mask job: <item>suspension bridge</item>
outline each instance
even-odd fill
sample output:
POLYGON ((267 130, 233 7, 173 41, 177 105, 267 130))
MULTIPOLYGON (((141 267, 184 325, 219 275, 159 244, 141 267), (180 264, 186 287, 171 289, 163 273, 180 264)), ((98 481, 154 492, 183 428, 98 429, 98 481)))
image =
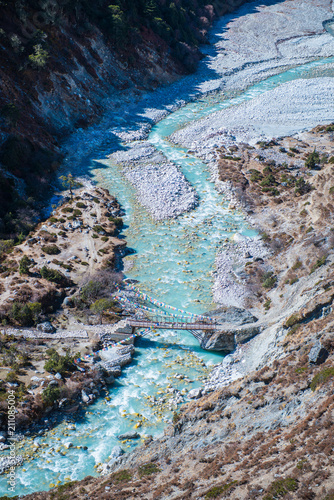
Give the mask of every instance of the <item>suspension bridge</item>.
POLYGON ((192 313, 166 304, 139 291, 134 286, 129 286, 130 291, 133 292, 130 296, 120 292, 115 298, 121 303, 129 316, 121 320, 115 327, 115 332, 129 334, 133 337, 138 336, 146 336, 150 331, 159 329, 168 330, 187 330, 198 340, 202 348, 210 350, 215 350, 232 351, 238 342, 243 342, 260 332, 259 326, 253 324, 243 325, 238 325, 227 323, 218 323, 214 317, 192 313), (154 308, 144 305, 148 303, 154 306, 154 308), (145 329, 141 333, 140 329, 145 329))

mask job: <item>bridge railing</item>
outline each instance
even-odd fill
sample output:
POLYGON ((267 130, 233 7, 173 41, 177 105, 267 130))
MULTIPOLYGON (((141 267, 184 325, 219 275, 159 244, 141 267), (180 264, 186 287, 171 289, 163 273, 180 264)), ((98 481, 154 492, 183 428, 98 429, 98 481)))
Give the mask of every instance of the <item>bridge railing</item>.
POLYGON ((191 324, 202 324, 216 326, 216 321, 199 319, 196 317, 170 317, 163 315, 151 315, 151 314, 144 317, 133 317, 133 319, 140 321, 149 321, 155 323, 175 323, 182 324, 180 323, 191 324))

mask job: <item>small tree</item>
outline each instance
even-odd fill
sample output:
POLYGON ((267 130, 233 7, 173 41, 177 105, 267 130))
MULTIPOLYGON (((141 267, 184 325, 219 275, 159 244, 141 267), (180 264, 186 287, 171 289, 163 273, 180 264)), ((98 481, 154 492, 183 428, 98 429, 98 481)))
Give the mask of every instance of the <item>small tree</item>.
POLYGON ((19 272, 21 275, 25 274, 29 275, 30 273, 30 267, 32 267, 33 263, 34 262, 30 259, 29 259, 25 254, 21 259, 19 263, 19 272))
POLYGON ((295 186, 295 193, 301 195, 303 195, 311 191, 312 189, 312 185, 302 177, 296 181, 295 186))
POLYGON ((318 166, 320 162, 320 157, 318 152, 317 152, 315 148, 314 151, 308 154, 305 163, 305 167, 312 169, 318 166))
POLYGON ((70 172, 67 176, 65 175, 59 177, 59 178, 62 182, 62 184, 65 189, 69 189, 71 198, 73 197, 73 190, 82 186, 78 181, 76 181, 71 173, 70 172))
POLYGON ((102 298, 103 299, 99 299, 90 306, 90 310, 94 313, 98 315, 100 320, 100 324, 102 324, 102 320, 104 312, 108 309, 112 307, 114 305, 114 301, 110 299, 102 298))
POLYGON ((46 352, 49 357, 44 366, 45 370, 51 373, 59 373, 62 375, 66 374, 66 372, 74 370, 73 358, 68 352, 63 356, 58 353, 55 349, 50 349, 46 352))
POLYGON ((47 406, 52 406, 56 400, 57 401, 60 397, 60 390, 58 387, 52 386, 48 386, 42 393, 42 397, 43 403, 47 406))
POLYGON ((45 49, 44 50, 40 44, 38 44, 33 47, 34 51, 34 54, 30 54, 28 58, 30 63, 31 63, 34 68, 39 69, 44 68, 47 62, 48 57, 49 57, 48 53, 45 49))

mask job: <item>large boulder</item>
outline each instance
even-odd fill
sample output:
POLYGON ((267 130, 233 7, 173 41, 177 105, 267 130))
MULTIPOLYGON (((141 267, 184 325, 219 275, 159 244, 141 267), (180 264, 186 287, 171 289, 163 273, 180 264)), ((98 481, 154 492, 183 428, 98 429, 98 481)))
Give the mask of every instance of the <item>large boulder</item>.
POLYGON ((118 445, 114 447, 113 448, 109 457, 109 459, 110 459, 108 463, 110 464, 112 462, 116 460, 125 453, 123 449, 118 445))
POLYGON ((309 363, 319 365, 325 362, 329 355, 329 353, 325 347, 318 340, 311 349, 308 357, 309 359, 309 363))
POLYGON ((202 395, 202 388, 198 388, 190 390, 187 396, 191 399, 197 399, 201 397, 202 395))
POLYGON ((37 325, 37 329, 43 332, 44 333, 54 333, 56 329, 55 328, 50 322, 46 321, 46 322, 41 323, 37 325))
POLYGON ((229 307, 221 307, 209 313, 208 316, 215 319, 218 324, 231 323, 236 325, 240 325, 252 323, 258 321, 258 318, 251 314, 248 310, 241 308, 231 306, 229 307))
POLYGON ((127 432, 118 436, 118 440, 136 439, 140 438, 140 435, 135 431, 130 431, 128 432, 127 432))

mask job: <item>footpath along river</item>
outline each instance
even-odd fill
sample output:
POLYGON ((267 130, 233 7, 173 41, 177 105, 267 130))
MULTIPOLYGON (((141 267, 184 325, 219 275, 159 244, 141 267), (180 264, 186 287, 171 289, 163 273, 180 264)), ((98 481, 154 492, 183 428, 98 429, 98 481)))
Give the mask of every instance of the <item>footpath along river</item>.
MULTIPOLYGON (((98 184, 109 189, 122 205, 125 211, 123 236, 136 253, 128 256, 124 259, 126 277, 138 280, 140 289, 157 299, 193 313, 202 313, 215 308, 212 297, 213 276, 215 256, 223 241, 232 238, 237 233, 257 239, 255 231, 249 227, 242 212, 228 210, 228 202, 216 190, 205 164, 182 148, 169 143, 167 137, 185 125, 217 111, 251 101, 288 81, 333 76, 334 59, 328 57, 292 68, 259 82, 231 98, 218 91, 188 104, 164 118, 152 128, 147 141, 178 166, 199 195, 199 204, 195 209, 174 219, 155 222, 137 200, 135 189, 123 176, 120 168, 110 159, 105 159, 108 148, 97 145, 90 153, 91 163, 83 165, 98 184)), ((146 435, 158 436, 172 417, 172 411, 167 409, 172 387, 186 400, 186 392, 201 385, 209 369, 222 360, 222 355, 201 350, 196 340, 189 332, 159 331, 137 342, 134 362, 123 370, 122 376, 110 390, 109 398, 101 399, 89 407, 80 421, 68 416, 54 428, 37 437, 26 439, 18 444, 17 453, 31 456, 17 470, 15 495, 49 489, 54 485, 96 474, 96 464, 107 460, 113 446, 120 444, 126 452, 141 443, 146 435), (119 442, 117 435, 136 428, 142 437, 138 440, 119 442)), ((0 493, 9 495, 6 476, 0 477, 0 493)), ((91 147, 89 130, 81 147, 91 147)), ((121 144, 124 149, 133 144, 121 144)), ((105 132, 100 128, 101 136, 105 132)))
MULTIPOLYGON (((237 232, 249 237, 256 237, 256 233, 249 228, 242 213, 228 210, 226 201, 216 190, 205 165, 182 149, 168 142, 166 137, 183 125, 222 108, 239 104, 286 81, 298 78, 315 77, 314 70, 334 61, 326 59, 295 68, 255 85, 234 99, 225 100, 222 94, 211 95, 189 104, 173 113, 153 127, 148 141, 179 166, 200 196, 199 204, 196 209, 175 219, 155 222, 137 202, 134 190, 110 160, 100 160, 101 168, 95 170, 96 181, 116 195, 126 212, 124 235, 128 242, 128 246, 136 250, 136 254, 127 256, 125 260, 128 269, 125 273, 127 277, 139 280, 140 289, 159 299, 176 307, 195 313, 205 312, 215 307, 212 301, 212 272, 217 249, 225 238, 231 238, 237 232)), ((137 342, 134 362, 124 370, 122 376, 110 390, 110 400, 102 399, 89 407, 84 417, 77 421, 70 417, 43 435, 25 441, 22 449, 17 449, 18 453, 28 452, 32 457, 17 469, 17 481, 16 494, 45 490, 60 482, 79 479, 95 473, 95 465, 106 460, 115 444, 120 444, 117 435, 134 429, 136 424, 141 424, 138 430, 142 438, 148 435, 158 436, 172 416, 160 398, 167 401, 171 395, 168 390, 171 386, 184 393, 193 388, 200 386, 209 368, 221 361, 222 355, 201 350, 196 340, 188 332, 161 331, 137 342), (74 445, 70 449, 65 446, 70 442, 74 445), (185 379, 175 377, 182 374, 185 379)), ((143 439, 138 440, 121 443, 125 451, 141 443, 143 439)), ((5 475, 1 477, 1 492, 7 492, 5 475)))

